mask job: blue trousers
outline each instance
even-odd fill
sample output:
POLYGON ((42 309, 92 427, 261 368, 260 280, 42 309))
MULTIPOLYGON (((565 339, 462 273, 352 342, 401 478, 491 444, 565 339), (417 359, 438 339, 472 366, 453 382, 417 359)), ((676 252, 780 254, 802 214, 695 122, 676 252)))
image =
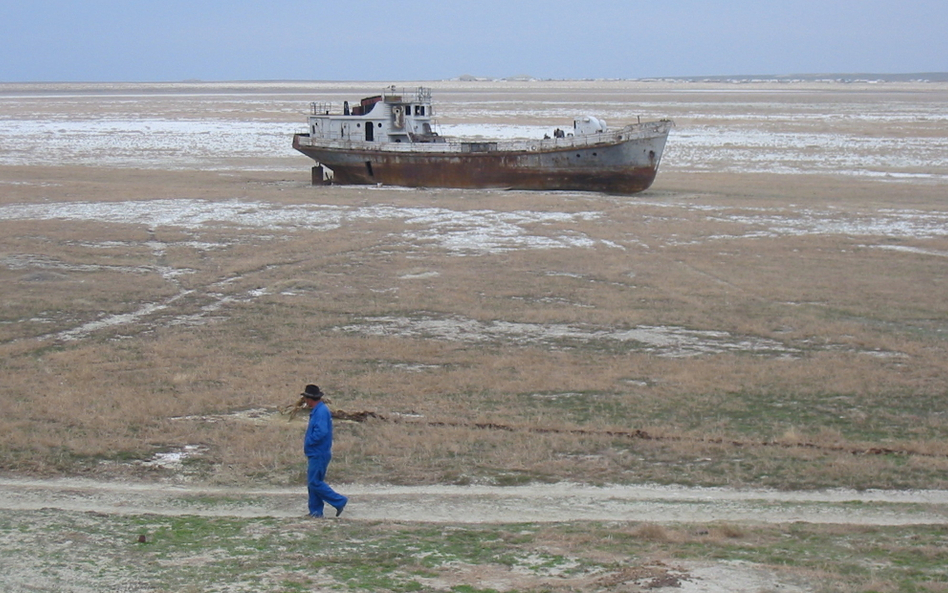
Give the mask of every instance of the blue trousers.
POLYGON ((325 476, 332 455, 328 455, 308 457, 308 464, 307 481, 309 497, 309 514, 315 516, 323 516, 324 504, 328 504, 338 509, 344 506, 348 501, 347 497, 337 493, 325 482, 325 476))

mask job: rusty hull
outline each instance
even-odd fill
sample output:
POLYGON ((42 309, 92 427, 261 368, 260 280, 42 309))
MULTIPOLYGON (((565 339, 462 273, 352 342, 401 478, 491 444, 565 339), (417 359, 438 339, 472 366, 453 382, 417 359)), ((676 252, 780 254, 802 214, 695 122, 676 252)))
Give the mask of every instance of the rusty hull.
POLYGON ((353 143, 344 147, 307 144, 307 134, 296 134, 293 147, 317 162, 313 172, 313 183, 391 185, 412 187, 489 188, 536 190, 595 191, 618 194, 630 194, 646 190, 654 182, 671 121, 632 126, 635 138, 618 141, 562 146, 528 146, 522 150, 502 149, 492 142, 463 143, 462 147, 440 152, 429 147, 425 151, 383 150, 366 143, 353 143))

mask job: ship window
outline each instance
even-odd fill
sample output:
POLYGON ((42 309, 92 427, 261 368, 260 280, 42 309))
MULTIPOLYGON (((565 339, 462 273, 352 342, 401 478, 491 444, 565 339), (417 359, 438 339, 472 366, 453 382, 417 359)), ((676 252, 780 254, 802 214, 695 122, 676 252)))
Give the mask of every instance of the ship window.
POLYGON ((382 123, 380 122, 376 125, 380 128, 382 127, 382 123))

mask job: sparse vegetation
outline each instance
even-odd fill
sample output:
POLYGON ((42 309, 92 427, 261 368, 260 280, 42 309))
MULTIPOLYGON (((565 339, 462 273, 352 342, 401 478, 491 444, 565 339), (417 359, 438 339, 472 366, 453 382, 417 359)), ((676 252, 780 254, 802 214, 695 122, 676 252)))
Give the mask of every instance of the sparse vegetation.
MULTIPOLYGON (((401 239, 404 220, 366 219, 322 233, 220 228, 210 225, 190 233, 191 240, 163 228, 145 236, 137 225, 106 224, 108 241, 124 247, 105 250, 92 223, 32 222, 25 233, 20 222, 4 221, 4 249, 24 263, 5 268, 4 417, 3 469, 14 472, 136 474, 155 451, 192 444, 205 446, 199 474, 209 480, 298 481, 297 429, 276 414, 308 380, 323 383, 340 410, 367 411, 404 421, 341 425, 335 473, 344 481, 436 482, 454 475, 473 482, 509 482, 514 472, 525 479, 608 482, 649 481, 706 485, 760 484, 780 488, 854 487, 859 488, 945 487, 948 448, 943 414, 945 345, 936 321, 947 306, 930 258, 862 248, 866 239, 838 235, 715 241, 717 219, 695 218, 688 204, 671 199, 659 206, 593 195, 582 197, 581 210, 609 209, 609 218, 574 219, 567 231, 623 244, 622 236, 661 232, 642 225, 652 209, 677 220, 673 235, 682 245, 643 250, 591 247, 463 256, 401 239), (272 422, 246 423, 227 414, 254 406, 272 410, 272 422), (39 281, 49 261, 98 262, 95 270, 57 263, 55 276, 39 281), (219 423, 173 419, 210 414, 223 415, 219 423), (609 436, 639 430, 656 439, 609 436), (504 425, 512 430, 479 430, 473 424, 504 425), (189 241, 228 249, 186 248, 189 241), (152 257, 136 247, 148 238, 152 257)), ((466 210, 464 192, 375 192, 372 197, 406 209, 434 201, 444 208, 466 210)), ((276 203, 269 184, 244 182, 241 186, 255 198, 288 206, 308 200, 314 190, 304 185, 284 186, 276 203)), ((490 208, 551 209, 550 196, 518 193, 514 204, 485 192, 490 208)), ((233 182, 187 173, 210 194, 232 192, 233 182)), ((320 190, 322 197, 346 203, 365 189, 320 190)), ((707 193, 702 200, 738 211, 746 206, 734 199, 707 193)), ((758 195, 755 210, 780 197, 758 195)), ((550 224, 541 234, 568 232, 550 224)), ((843 204, 855 209, 859 193, 843 204)))
MULTIPOLYGON (((948 326, 944 263, 948 248, 943 181, 904 183, 833 174, 779 174, 736 168, 723 156, 705 172, 674 168, 674 134, 656 187, 641 196, 310 187, 303 159, 298 173, 169 171, 97 167, 0 165, 0 207, 25 204, 45 208, 45 216, 0 216, 0 473, 23 476, 73 476, 225 484, 302 485, 301 422, 278 414, 308 382, 320 383, 339 411, 373 413, 337 426, 333 481, 369 484, 645 483, 809 489, 948 488, 948 326), (109 217, 68 216, 55 208, 78 204, 108 205, 109 217), (179 464, 155 460, 187 450, 179 464), (120 212, 133 206, 139 217, 123 220, 120 212)), ((38 511, 5 514, 0 524, 5 550, 36 546, 27 527, 43 523, 52 542, 33 565, 50 591, 77 573, 75 549, 110 559, 101 571, 128 590, 208 591, 215 582, 237 579, 246 590, 532 591, 601 590, 673 582, 682 563, 752 563, 833 591, 945 591, 945 531, 939 527, 567 524, 445 527, 385 523, 313 524, 282 520, 92 516, 38 511)), ((845 134, 935 135, 930 126, 910 118, 883 132, 863 120, 794 119, 799 94, 774 116, 779 89, 745 99, 746 119, 724 100, 711 110, 740 120, 735 126, 814 126, 845 134)), ((690 96, 669 103, 670 115, 684 126, 697 125, 690 96)), ((882 99, 867 90, 848 107, 853 113, 882 99)), ((577 90, 556 88, 556 100, 575 105, 577 90)), ((495 102, 460 84, 456 97, 495 102)), ((612 86, 593 95, 602 105, 614 105, 612 86)), ((945 104, 939 85, 919 102, 945 104)), ((509 107, 494 123, 508 123, 524 115, 509 107)), ((644 102, 675 95, 660 89, 639 96, 644 102)), ((190 108, 185 99, 174 107, 175 118, 190 108)), ((457 123, 481 114, 445 115, 457 123)))
POLYGON ((30 575, 32 585, 42 590, 95 590, 102 578, 133 591, 293 591, 332 590, 355 591, 584 591, 653 589, 695 579, 715 569, 725 581, 730 570, 737 585, 741 567, 772 566, 777 586, 788 591, 842 592, 881 591, 942 591, 948 563, 948 531, 943 527, 863 527, 806 525, 756 526, 722 524, 661 526, 652 524, 586 523, 460 526, 363 522, 314 522, 304 520, 150 516, 132 517, 41 511, 33 513, 7 512, 0 521, 0 538, 6 550, 37 549, 37 553, 10 570, 30 575), (17 531, 20 525, 34 525, 40 520, 46 527, 42 530, 17 531), (84 564, 100 567, 98 573, 77 568, 84 564))

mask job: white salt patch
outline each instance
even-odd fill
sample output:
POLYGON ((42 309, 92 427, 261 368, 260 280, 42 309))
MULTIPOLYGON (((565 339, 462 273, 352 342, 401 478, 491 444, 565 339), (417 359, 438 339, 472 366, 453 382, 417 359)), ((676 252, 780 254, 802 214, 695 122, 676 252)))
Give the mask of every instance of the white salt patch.
MULTIPOLYGON (((229 420, 233 420, 254 423, 263 423, 268 421, 273 418, 275 414, 273 410, 262 408, 251 408, 253 409, 240 410, 226 414, 210 415, 196 415, 172 417, 169 420, 180 421, 196 421, 206 423, 216 423, 229 420)), ((176 455, 174 453, 165 455, 176 455)))
POLYGON ((435 370, 442 368, 440 365, 425 364, 419 363, 393 363, 389 365, 389 367, 408 372, 423 372, 435 370))
POLYGON ((64 262, 40 255, 22 254, 16 254, 0 258, 0 263, 11 269, 43 269, 85 273, 90 272, 106 272, 144 274, 156 273, 167 279, 173 279, 182 275, 195 273, 194 269, 180 268, 174 268, 166 266, 116 266, 93 264, 74 264, 64 262))
MULTIPOLYGON (((140 224, 152 229, 165 226, 199 229, 214 225, 267 229, 280 233, 295 230, 334 230, 351 222, 379 220, 402 220, 407 228, 397 236, 399 241, 408 241, 420 248, 430 244, 458 255, 501 253, 521 249, 555 249, 604 247, 627 249, 619 242, 594 239, 581 232, 561 227, 602 218, 599 212, 551 212, 475 210, 462 211, 431 207, 401 208, 382 204, 365 206, 288 205, 232 200, 220 202, 190 199, 164 199, 160 200, 95 203, 85 202, 0 205, 0 220, 50 220, 55 219, 140 224), (555 226, 546 234, 541 234, 545 226, 555 226)), ((948 213, 890 209, 870 213, 849 214, 834 210, 766 208, 728 208, 683 202, 636 201, 633 206, 672 208, 705 213, 709 221, 732 225, 741 229, 739 234, 715 234, 689 240, 670 236, 665 243, 671 245, 706 242, 712 240, 767 238, 783 236, 827 235, 870 236, 924 239, 948 236, 948 213)), ((199 249, 214 249, 218 244, 201 242, 183 242, 179 244, 199 249)), ((17 259, 28 256, 9 256, 4 260, 8 266, 21 268, 27 265, 17 259)), ((645 246, 637 237, 626 238, 629 247, 645 246)), ((191 271, 167 269, 160 272, 168 277, 191 271)), ((27 264, 56 268, 58 264, 33 260, 27 264)), ((133 271, 148 272, 155 268, 141 267, 133 271)), ((667 222, 671 218, 661 217, 657 222, 667 222)))
POLYGON ((173 169, 222 169, 243 168, 239 163, 248 159, 273 158, 288 158, 304 163, 304 157, 292 149, 291 138, 298 125, 275 122, 202 119, 186 120, 154 119, 113 119, 107 118, 90 120, 0 120, 0 136, 3 140, 0 150, 0 165, 60 165, 64 163, 84 165, 173 169))
POLYGON ((663 168, 694 172, 767 173, 806 174, 817 173, 868 176, 898 180, 919 180, 948 181, 948 137, 926 136, 907 138, 882 136, 872 137, 853 134, 801 132, 734 128, 722 124, 717 126, 701 125, 690 127, 678 126, 669 140, 663 160, 663 168))
POLYGON ((926 249, 908 246, 886 245, 872 245, 871 248, 910 253, 940 257, 948 257, 948 251, 935 250, 931 249, 926 249))
POLYGON ((47 220, 56 219, 110 222, 120 224, 138 224, 153 228, 168 226, 197 229, 210 225, 229 225, 284 231, 297 229, 316 230, 334 230, 351 221, 374 220, 402 220, 409 228, 398 236, 422 245, 431 243, 458 255, 493 253, 525 248, 544 249, 594 246, 598 242, 577 231, 555 232, 548 236, 529 231, 539 225, 565 224, 598 219, 601 214, 594 212, 563 213, 552 212, 472 210, 462 211, 431 207, 404 208, 382 205, 351 207, 312 204, 302 205, 283 205, 235 200, 219 202, 190 199, 164 199, 147 201, 22 204, 0 206, 0 220, 47 220))
POLYGON ((750 352, 786 355, 799 352, 776 341, 762 338, 733 336, 727 332, 691 330, 679 327, 643 326, 625 330, 564 324, 540 324, 497 321, 485 322, 457 317, 443 318, 420 317, 416 318, 382 316, 366 318, 360 322, 336 328, 342 332, 365 335, 414 339, 429 339, 475 343, 499 341, 524 346, 542 345, 563 346, 601 342, 616 342, 629 345, 637 350, 665 357, 684 357, 727 352, 750 352))
POLYGON ((138 321, 145 317, 153 314, 166 308, 167 304, 157 304, 151 303, 146 304, 135 311, 123 314, 110 315, 100 320, 87 323, 73 329, 61 332, 55 336, 59 339, 65 341, 73 341, 81 339, 94 332, 105 329, 123 325, 127 325, 138 321))
MULTIPOLYGON (((734 208, 684 202, 671 202, 638 201, 636 205, 707 213, 707 221, 741 225, 741 234, 722 234, 705 236, 691 241, 683 241, 671 235, 668 244, 699 243, 711 240, 747 238, 766 238, 782 236, 832 235, 928 239, 948 236, 948 212, 889 209, 884 209, 871 213, 849 213, 833 210, 797 209, 790 205, 789 209, 775 208, 734 208)), ((658 223, 676 219, 671 216, 653 217, 658 223)))
POLYGON ((544 399, 557 400, 565 398, 579 398, 584 397, 584 394, 573 392, 566 392, 568 393, 546 394, 531 394, 531 398, 532 397, 539 399, 544 399))
POLYGON ((148 467, 177 470, 180 469, 184 461, 191 457, 207 450, 207 447, 196 445, 187 445, 182 448, 173 451, 156 454, 150 461, 141 462, 141 465, 148 467))

